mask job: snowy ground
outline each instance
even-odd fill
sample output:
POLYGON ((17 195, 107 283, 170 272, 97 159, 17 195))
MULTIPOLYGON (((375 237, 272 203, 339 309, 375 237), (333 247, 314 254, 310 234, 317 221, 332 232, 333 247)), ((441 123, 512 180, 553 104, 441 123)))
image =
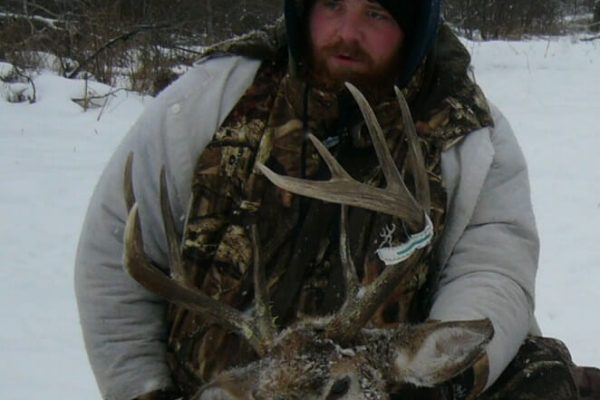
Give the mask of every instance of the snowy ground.
MULTIPOLYGON (((16 400, 37 398, 52 399, 100 399, 88 366, 80 335, 72 285, 74 252, 81 223, 93 186, 112 150, 143 108, 144 100, 137 95, 118 92, 103 109, 84 111, 69 98, 82 96, 85 83, 43 74, 36 79, 37 100, 35 104, 10 104, 0 97, 0 213, 0 317, 3 326, 0 330, 0 399, 16 400)), ((584 43, 568 38, 519 42, 467 43, 473 55, 477 79, 488 95, 506 114, 514 127, 529 162, 534 204, 542 241, 541 265, 538 283, 537 312, 542 328, 547 335, 562 338, 570 347, 576 362, 600 366, 600 325, 595 307, 600 300, 600 162, 600 126, 597 121, 600 99, 600 41, 584 43)), ((96 93, 106 93, 110 88, 94 84, 96 93)))

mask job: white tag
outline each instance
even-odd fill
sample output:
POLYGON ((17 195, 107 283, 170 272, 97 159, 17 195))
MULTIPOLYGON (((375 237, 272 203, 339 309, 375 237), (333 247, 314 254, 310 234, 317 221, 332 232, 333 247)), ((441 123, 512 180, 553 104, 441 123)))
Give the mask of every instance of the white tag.
POLYGON ((425 228, 420 232, 409 236, 408 242, 392 247, 384 247, 377 250, 376 253, 380 260, 384 262, 386 266, 397 264, 402 262, 409 258, 416 250, 426 247, 431 241, 433 237, 433 225, 429 217, 425 214, 426 221, 425 228))

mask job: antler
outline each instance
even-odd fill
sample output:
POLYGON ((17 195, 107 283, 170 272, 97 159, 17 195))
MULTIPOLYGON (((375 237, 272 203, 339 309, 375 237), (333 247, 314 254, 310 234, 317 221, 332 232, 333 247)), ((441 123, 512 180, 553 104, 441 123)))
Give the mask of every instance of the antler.
MULTIPOLYGON (((384 135, 372 109, 360 91, 351 84, 345 83, 358 104, 371 134, 373 144, 383 172, 387 185, 385 189, 374 187, 355 180, 341 167, 337 161, 320 141, 313 135, 309 133, 309 138, 328 166, 332 176, 329 181, 312 181, 293 177, 281 176, 273 171, 258 161, 257 166, 264 175, 275 185, 290 192, 325 201, 359 207, 395 216, 405 221, 413 231, 421 230, 424 223, 424 207, 418 203, 406 187, 387 147, 384 135)), ((405 117, 405 122, 409 144, 409 153, 418 153, 411 156, 412 164, 423 160, 419 152, 414 125, 410 119, 405 117)), ((419 190, 426 189, 419 197, 429 197, 426 175, 419 173, 414 176, 419 190)), ((405 101, 402 95, 398 92, 400 102, 407 108, 405 101)))
POLYGON ((196 312, 222 326, 242 335, 261 357, 270 349, 273 338, 273 321, 266 301, 267 295, 264 274, 258 252, 258 236, 254 226, 251 233, 253 241, 255 262, 254 281, 256 304, 256 321, 238 310, 214 299, 194 288, 184 272, 184 268, 180 255, 180 241, 177 235, 170 205, 164 167, 161 171, 160 180, 160 199, 163 222, 168 244, 168 259, 172 277, 169 277, 151 263, 145 254, 137 203, 133 192, 132 173, 133 153, 127 159, 124 184, 126 201, 129 212, 125 228, 124 268, 132 277, 148 290, 192 311, 196 312))
POLYGON ((257 163, 259 169, 274 185, 293 193, 321 200, 342 204, 341 217, 340 250, 346 284, 346 301, 340 310, 334 317, 329 329, 329 335, 343 340, 353 337, 366 323, 394 289, 422 252, 418 251, 401 267, 397 265, 386 268, 378 278, 368 286, 360 288, 348 243, 347 232, 347 206, 354 206, 388 214, 402 219, 412 231, 421 231, 429 222, 427 215, 430 205, 430 195, 426 170, 416 132, 407 103, 400 91, 396 87, 396 95, 400 105, 408 147, 408 168, 415 182, 415 196, 412 195, 406 186, 387 146, 383 132, 370 105, 360 91, 351 84, 345 83, 348 89, 356 100, 367 126, 388 187, 383 189, 367 185, 352 178, 322 144, 311 134, 310 139, 330 169, 332 178, 328 181, 313 181, 278 175, 263 164, 257 163))

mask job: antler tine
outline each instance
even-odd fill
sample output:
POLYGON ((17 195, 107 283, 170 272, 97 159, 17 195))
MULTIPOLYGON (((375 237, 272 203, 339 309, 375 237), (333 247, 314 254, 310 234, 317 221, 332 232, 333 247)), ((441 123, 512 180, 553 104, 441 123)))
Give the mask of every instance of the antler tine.
POLYGON ((126 162, 124 174, 124 183, 123 187, 124 191, 126 207, 128 212, 131 210, 136 201, 135 196, 133 189, 132 178, 133 153, 134 152, 129 152, 126 162))
POLYGON ((254 223, 251 227, 251 231, 254 259, 254 267, 253 272, 255 304, 255 313, 257 321, 257 327, 265 341, 268 344, 272 343, 276 329, 274 325, 272 314, 268 302, 268 293, 264 268, 260 255, 260 249, 259 236, 257 227, 254 223))
POLYGON ((188 277, 185 273, 180 253, 180 242, 176 230, 172 211, 170 205, 168 188, 166 182, 166 172, 164 166, 162 166, 160 174, 160 202, 164 228, 168 246, 168 254, 169 266, 172 278, 186 287, 192 287, 188 277))
POLYGON ((348 296, 344 305, 335 316, 328 329, 328 336, 343 341, 351 339, 369 320, 402 280, 407 273, 412 270, 414 265, 424 250, 417 250, 402 266, 398 265, 392 266, 384 269, 377 279, 369 285, 363 287, 352 297, 348 296))
POLYGON ((399 88, 396 86, 394 87, 397 99, 401 109, 403 124, 408 141, 408 159, 410 169, 415 181, 415 196, 417 201, 423 208, 427 212, 430 208, 430 189, 422 151, 420 147, 415 125, 408 105, 404 96, 399 88))
MULTIPOLYGON (((125 227, 124 244, 124 267, 128 274, 148 290, 172 302, 199 314, 232 331, 240 333, 250 344, 259 355, 264 355, 268 349, 267 343, 258 327, 246 316, 238 310, 216 300, 196 289, 186 287, 184 283, 174 278, 172 279, 152 264, 145 254, 137 203, 134 202, 129 213, 125 227)), ((161 172, 161 206, 163 213, 163 220, 169 243, 169 254, 173 249, 177 251, 179 245, 174 233, 175 229, 166 191, 166 180, 161 172)), ((128 195, 127 188, 133 188, 131 171, 132 155, 129 155, 125 170, 126 174, 125 178, 126 198, 128 195)), ((171 262, 174 256, 170 254, 169 258, 171 262)))
POLYGON ((362 93, 355 86, 346 81, 345 85, 352 95, 360 109, 372 139, 372 143, 380 163, 388 188, 398 191, 407 191, 406 187, 391 155, 388 149, 383 131, 378 121, 372 108, 362 93))
POLYGON ((308 136, 318 152, 326 163, 331 173, 333 179, 337 179, 344 180, 352 180, 352 178, 344 169, 338 162, 335 158, 321 142, 320 140, 315 137, 311 132, 308 136))
POLYGON ((359 289, 359 285, 356 268, 351 254, 347 232, 347 205, 341 205, 340 232, 340 253, 341 263, 343 267, 344 278, 345 282, 346 300, 343 306, 343 309, 350 305, 350 299, 355 299, 359 289))

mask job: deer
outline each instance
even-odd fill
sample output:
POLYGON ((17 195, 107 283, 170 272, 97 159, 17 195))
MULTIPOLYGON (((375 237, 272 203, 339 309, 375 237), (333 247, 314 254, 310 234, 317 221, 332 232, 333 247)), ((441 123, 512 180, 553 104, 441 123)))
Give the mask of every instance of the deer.
POLYGON ((432 387, 459 375, 481 357, 494 332, 490 319, 445 322, 429 321, 413 324, 402 323, 380 328, 369 326, 369 320, 402 278, 408 264, 416 262, 424 250, 423 246, 414 246, 403 262, 394 264, 390 262, 375 280, 367 284, 360 284, 347 239, 347 207, 360 207, 398 217, 414 232, 424 231, 430 223, 427 213, 430 202, 427 175, 415 127, 407 104, 400 90, 396 87, 396 96, 400 105, 408 142, 407 169, 414 181, 414 195, 409 191, 388 149, 381 126, 367 100, 357 88, 347 82, 347 87, 357 103, 367 126, 386 184, 385 188, 370 186, 351 177, 317 138, 311 134, 310 139, 329 169, 332 177, 328 180, 311 180, 279 175, 260 162, 255 165, 264 176, 280 189, 299 195, 340 204, 340 249, 345 287, 345 298, 341 307, 333 315, 303 318, 284 328, 278 327, 271 314, 265 273, 260 257, 257 228, 255 224, 247 227, 252 241, 254 267, 252 273, 254 292, 253 306, 248 310, 239 310, 216 300, 191 285, 183 272, 180 250, 180 244, 170 206, 164 168, 160 177, 160 203, 169 252, 170 276, 154 265, 145 254, 137 205, 133 192, 131 173, 133 154, 129 156, 125 170, 125 196, 129 212, 125 229, 124 267, 129 275, 147 289, 239 335, 249 343, 257 355, 256 361, 221 372, 210 382, 200 388, 191 400, 336 399, 389 399, 390 390, 408 384, 420 387, 432 387))

